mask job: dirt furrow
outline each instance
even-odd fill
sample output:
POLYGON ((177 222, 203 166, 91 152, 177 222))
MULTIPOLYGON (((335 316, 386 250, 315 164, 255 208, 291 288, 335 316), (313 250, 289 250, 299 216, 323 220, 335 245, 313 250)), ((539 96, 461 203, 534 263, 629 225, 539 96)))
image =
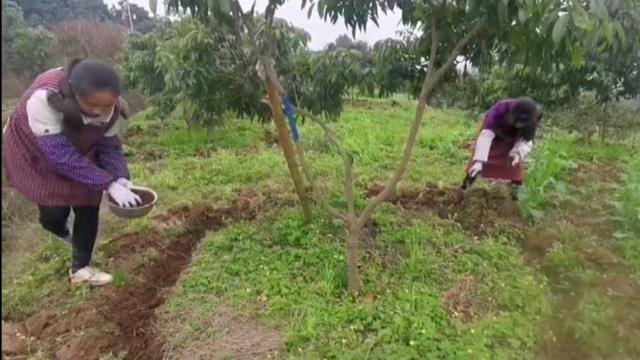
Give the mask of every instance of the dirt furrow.
POLYGON ((107 252, 106 257, 122 261, 127 273, 123 284, 106 286, 84 302, 68 309, 53 309, 44 311, 29 318, 22 324, 12 324, 12 328, 23 329, 25 337, 29 342, 29 354, 38 349, 54 354, 57 360, 93 360, 109 354, 124 355, 126 359, 149 360, 163 359, 164 353, 164 344, 156 325, 156 309, 163 304, 182 273, 190 264, 192 255, 207 232, 219 230, 230 222, 243 219, 252 219, 255 215, 255 208, 240 206, 236 202, 233 206, 216 208, 204 205, 174 207, 165 214, 151 219, 155 224, 174 234, 169 240, 159 231, 129 234, 116 240, 112 250, 107 252), (139 255, 145 261, 133 261, 139 255))

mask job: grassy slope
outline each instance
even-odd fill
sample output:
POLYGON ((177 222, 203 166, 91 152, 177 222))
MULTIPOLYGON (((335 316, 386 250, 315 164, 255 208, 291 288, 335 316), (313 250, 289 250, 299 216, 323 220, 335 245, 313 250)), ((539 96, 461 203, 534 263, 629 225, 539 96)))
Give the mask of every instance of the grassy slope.
MULTIPOLYGON (((567 137, 549 139, 536 148, 522 210, 537 227, 555 229, 564 239, 540 265, 530 265, 523 262, 518 244, 522 236, 498 227, 488 239, 473 242, 460 226, 429 214, 416 219, 386 203, 375 216, 377 231, 375 250, 362 254, 364 292, 355 298, 345 294, 343 228, 319 212, 315 224, 305 226, 296 207, 281 150, 265 142, 265 130, 254 124, 238 122, 218 131, 211 142, 199 130, 191 133, 172 123, 162 125, 141 116, 126 145, 132 156, 132 172, 139 183, 156 188, 162 199, 161 209, 177 202, 215 202, 235 199, 237 189, 250 188, 278 197, 278 208, 260 217, 257 222, 237 224, 204 240, 192 264, 164 308, 162 326, 169 336, 170 357, 186 358, 206 348, 221 334, 211 329, 212 314, 220 304, 249 314, 261 323, 282 330, 286 343, 280 354, 287 358, 381 359, 386 358, 511 359, 534 358, 543 343, 557 340, 547 332, 575 334, 580 347, 604 356, 619 347, 610 329, 617 324, 611 296, 592 291, 580 300, 587 314, 563 312, 557 305, 566 295, 554 290, 562 284, 553 278, 549 284, 543 274, 560 274, 560 280, 589 268, 595 276, 609 270, 580 256, 581 232, 590 230, 560 215, 576 210, 569 205, 557 206, 564 200, 604 207, 608 216, 609 200, 617 199, 621 218, 615 225, 619 240, 613 245, 610 232, 593 241, 610 249, 626 266, 620 273, 640 275, 637 223, 633 216, 637 204, 638 164, 624 145, 580 149, 567 137), (588 194, 603 184, 609 186, 618 179, 608 178, 573 185, 572 172, 582 163, 595 161, 617 162, 628 177, 620 181, 620 187, 603 192, 596 205, 588 194), (474 314, 472 319, 448 311, 447 294, 468 283, 466 311, 474 314), (567 319, 568 330, 557 328, 553 319, 567 319), (588 340, 595 336, 606 338, 602 344, 588 340), (596 319, 586 315, 593 313, 604 314, 596 319)), ((413 104, 401 101, 399 107, 387 100, 365 102, 348 109, 334 131, 357 156, 356 167, 359 206, 365 202, 362 194, 372 182, 383 180, 390 174, 401 150, 413 113, 413 104)), ((429 110, 403 188, 420 187, 428 181, 447 186, 458 183, 468 153, 464 146, 477 130, 477 121, 460 112, 429 110)), ((19 318, 34 311, 42 300, 60 293, 72 295, 64 301, 79 301, 89 293, 69 288, 64 284, 64 266, 68 251, 52 243, 25 263, 30 270, 3 279, 3 318, 19 318)), ((300 127, 310 162, 334 204, 341 205, 341 161, 317 128, 310 123, 300 127)), ((145 220, 130 222, 126 228, 106 228, 103 237, 150 226, 145 220)))

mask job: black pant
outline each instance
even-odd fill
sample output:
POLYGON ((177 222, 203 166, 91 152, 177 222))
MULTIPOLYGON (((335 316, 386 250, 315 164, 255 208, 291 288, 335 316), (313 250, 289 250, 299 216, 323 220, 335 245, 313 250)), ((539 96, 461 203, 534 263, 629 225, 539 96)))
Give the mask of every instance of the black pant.
MULTIPOLYGON (((99 224, 99 207, 84 206, 86 207, 73 207, 75 218, 73 226, 73 232, 71 240, 72 248, 72 271, 78 270, 86 266, 90 263, 95 242, 97 237, 99 224)), ((72 209, 71 207, 43 206, 38 206, 40 214, 40 223, 46 230, 61 238, 65 238, 71 235, 67 225, 67 221, 72 209)))

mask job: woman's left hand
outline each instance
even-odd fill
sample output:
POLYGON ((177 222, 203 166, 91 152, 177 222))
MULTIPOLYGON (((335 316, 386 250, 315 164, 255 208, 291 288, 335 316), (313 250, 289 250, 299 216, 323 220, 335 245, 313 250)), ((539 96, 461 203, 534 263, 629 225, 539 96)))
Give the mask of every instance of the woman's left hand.
POLYGON ((130 189, 133 185, 133 183, 129 180, 125 178, 120 178, 116 180, 116 184, 117 183, 125 187, 126 188, 130 189))
POLYGON ((512 161, 511 164, 511 166, 515 167, 516 166, 522 161, 522 157, 518 154, 514 154, 510 157, 512 161))

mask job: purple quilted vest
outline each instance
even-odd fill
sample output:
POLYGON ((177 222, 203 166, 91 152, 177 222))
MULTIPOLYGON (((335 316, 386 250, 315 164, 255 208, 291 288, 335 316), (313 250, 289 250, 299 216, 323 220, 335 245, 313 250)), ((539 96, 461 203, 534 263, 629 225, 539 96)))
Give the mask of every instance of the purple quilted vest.
MULTIPOLYGON (((65 78, 63 70, 58 68, 46 72, 38 76, 30 87, 23 95, 10 118, 3 136, 2 147, 2 154, 8 182, 15 189, 35 204, 50 206, 96 206, 100 204, 102 197, 102 191, 95 190, 57 174, 54 169, 53 165, 41 151, 36 138, 29 125, 26 110, 26 104, 33 93, 37 90, 45 89, 58 91, 65 78)), ((98 142, 115 123, 119 116, 119 112, 116 108, 107 126, 85 126, 79 135, 74 137, 72 141, 78 152, 92 162, 96 163, 95 150, 98 142)))

